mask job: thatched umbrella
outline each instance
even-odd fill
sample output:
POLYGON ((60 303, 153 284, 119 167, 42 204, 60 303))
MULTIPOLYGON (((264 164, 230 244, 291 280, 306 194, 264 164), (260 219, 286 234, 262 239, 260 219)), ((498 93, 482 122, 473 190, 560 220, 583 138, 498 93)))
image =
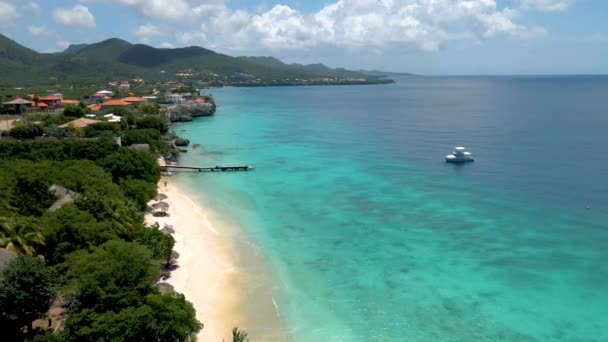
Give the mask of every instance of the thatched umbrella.
POLYGON ((162 227, 161 232, 167 234, 171 234, 175 233, 175 231, 172 225, 164 224, 163 229, 162 227))
POLYGON ((156 202, 157 201, 162 201, 168 198, 168 196, 164 194, 160 193, 155 197, 156 202))
POLYGON ((173 286, 169 284, 164 282, 159 282, 161 283, 157 283, 156 286, 160 291, 163 294, 174 292, 175 290, 173 286))
POLYGON ((165 227, 160 230, 160 231, 165 234, 168 235, 175 233, 175 230, 171 228, 165 227))
POLYGON ((30 106, 35 103, 21 98, 17 98, 17 99, 7 102, 2 103, 5 105, 10 105, 15 106, 15 109, 22 113, 24 112, 24 107, 30 106))
POLYGON ((159 209, 165 211, 169 209, 169 204, 165 202, 160 202, 152 204, 152 207, 155 209, 159 209))

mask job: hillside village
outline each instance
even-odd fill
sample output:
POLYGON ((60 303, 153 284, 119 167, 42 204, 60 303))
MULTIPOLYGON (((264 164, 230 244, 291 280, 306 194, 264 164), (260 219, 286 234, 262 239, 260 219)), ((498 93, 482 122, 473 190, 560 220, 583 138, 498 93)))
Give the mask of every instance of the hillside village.
POLYGON ((16 88, 6 89, 2 92, 3 100, 0 114, 24 114, 29 113, 56 114, 67 108, 78 107, 84 109, 86 117, 95 117, 105 114, 114 109, 138 110, 142 104, 150 105, 143 108, 157 108, 165 117, 169 121, 187 121, 194 117, 214 114, 215 104, 211 96, 180 83, 174 82, 165 84, 159 83, 147 87, 143 79, 138 78, 130 81, 110 82, 105 86, 109 87, 91 92, 78 98, 76 94, 84 91, 74 91, 73 87, 68 90, 69 94, 54 90, 45 90, 45 94, 37 93, 33 88, 16 88))

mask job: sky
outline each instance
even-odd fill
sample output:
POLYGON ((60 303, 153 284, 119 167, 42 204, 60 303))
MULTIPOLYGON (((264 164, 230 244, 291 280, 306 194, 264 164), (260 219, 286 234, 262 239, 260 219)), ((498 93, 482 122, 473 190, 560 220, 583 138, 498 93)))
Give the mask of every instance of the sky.
POLYGON ((0 0, 0 32, 28 47, 41 52, 63 51, 69 44, 92 43, 114 37, 158 47, 172 48, 196 45, 234 56, 249 55, 276 57, 286 62, 323 63, 333 67, 409 72, 428 75, 526 74, 608 74, 608 0, 259 0, 0 0))

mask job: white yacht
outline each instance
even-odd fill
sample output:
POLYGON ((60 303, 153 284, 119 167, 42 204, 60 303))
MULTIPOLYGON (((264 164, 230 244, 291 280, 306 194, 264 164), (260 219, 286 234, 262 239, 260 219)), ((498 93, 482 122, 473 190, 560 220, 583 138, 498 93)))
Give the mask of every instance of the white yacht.
POLYGON ((473 155, 469 152, 467 152, 465 147, 455 147, 453 152, 445 157, 447 163, 448 162, 455 162, 459 163, 464 162, 469 162, 474 161, 474 159, 473 155))

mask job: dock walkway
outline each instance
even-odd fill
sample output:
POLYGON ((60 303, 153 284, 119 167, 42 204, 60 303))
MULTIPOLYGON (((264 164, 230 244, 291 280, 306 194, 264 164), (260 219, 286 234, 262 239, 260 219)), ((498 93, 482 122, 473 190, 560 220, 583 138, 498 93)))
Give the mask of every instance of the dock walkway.
POLYGON ((237 171, 250 171, 254 169, 254 167, 249 165, 231 166, 223 166, 201 167, 186 166, 170 165, 165 165, 160 167, 162 171, 176 170, 188 170, 202 172, 214 172, 237 171))

